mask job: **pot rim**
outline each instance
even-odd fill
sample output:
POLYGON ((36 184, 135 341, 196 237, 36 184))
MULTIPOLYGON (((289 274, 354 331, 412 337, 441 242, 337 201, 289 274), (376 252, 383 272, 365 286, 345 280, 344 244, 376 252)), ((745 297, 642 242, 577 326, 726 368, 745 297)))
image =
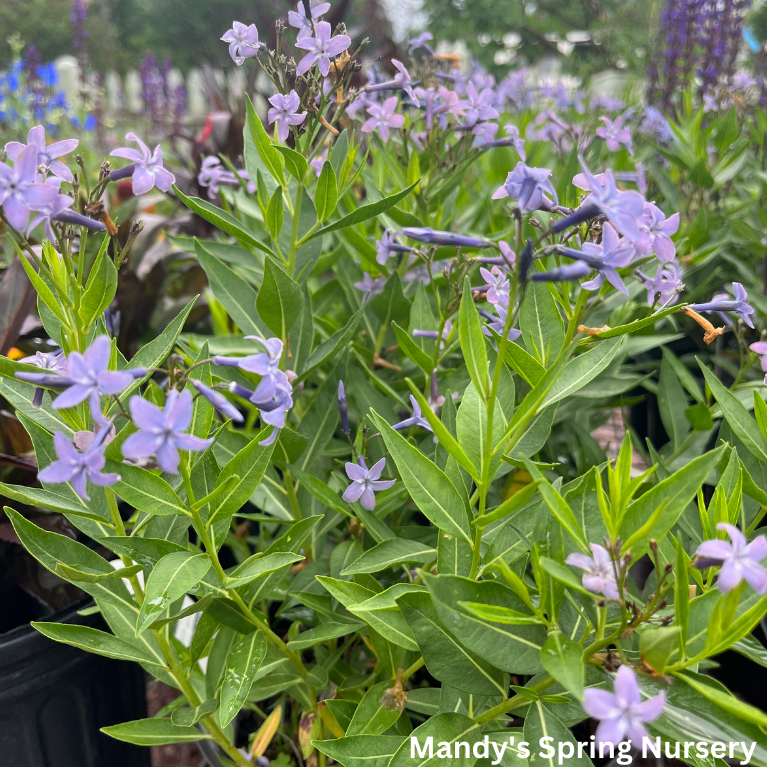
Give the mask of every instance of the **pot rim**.
MULTIPOLYGON (((94 601, 90 596, 86 595, 83 598, 43 618, 47 622, 68 623, 73 621, 77 616, 78 611, 93 605, 94 601)), ((31 637, 35 637, 39 636, 39 632, 32 628, 30 624, 26 623, 0 635, 0 647, 4 647, 10 644, 19 643, 31 637)))

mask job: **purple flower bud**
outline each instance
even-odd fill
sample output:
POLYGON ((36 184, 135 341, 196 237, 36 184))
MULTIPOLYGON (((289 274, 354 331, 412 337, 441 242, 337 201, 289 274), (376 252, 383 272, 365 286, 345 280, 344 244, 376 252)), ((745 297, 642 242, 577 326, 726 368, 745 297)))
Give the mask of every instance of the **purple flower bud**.
POLYGON ((338 392, 338 405, 341 418, 343 431, 348 436, 350 433, 348 418, 348 412, 343 381, 339 379, 338 392))
POLYGON ((519 268, 519 279, 520 283, 525 283, 528 278, 528 273, 533 261, 533 242, 531 238, 528 238, 520 255, 519 268))
POLYGON ((580 261, 573 264, 564 265, 546 272, 536 273, 530 276, 531 281, 540 282, 553 282, 578 281, 587 275, 591 268, 585 263, 580 261))
POLYGON ((100 232, 106 231, 106 226, 101 222, 87 217, 75 211, 69 210, 65 210, 52 218, 54 220, 63 223, 86 228, 93 231, 100 232))
POLYGON ((556 221, 552 224, 551 229, 552 233, 559 233, 572 226, 575 226, 592 219, 600 215, 601 211, 596 205, 586 202, 573 212, 563 218, 556 221))
POLYGON ((487 248, 495 247, 494 243, 483 238, 474 238, 424 227, 405 227, 402 231, 403 235, 420 242, 442 246, 454 247, 487 248))
POLYGON ((198 380, 192 380, 191 382, 195 389, 211 403, 222 415, 239 423, 244 421, 243 417, 237 409, 219 392, 207 386, 198 380))

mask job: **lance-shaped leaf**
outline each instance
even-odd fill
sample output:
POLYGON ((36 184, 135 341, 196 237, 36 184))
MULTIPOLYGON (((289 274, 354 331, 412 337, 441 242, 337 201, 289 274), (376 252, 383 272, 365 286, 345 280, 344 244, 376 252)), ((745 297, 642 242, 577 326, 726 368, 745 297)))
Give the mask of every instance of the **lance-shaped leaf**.
MULTIPOLYGON (((256 111, 248 94, 246 94, 246 108, 247 134, 257 152, 261 165, 267 169, 276 182, 282 185, 284 181, 284 176, 280 154, 268 135, 256 111)), ((252 173, 250 164, 246 165, 254 182, 256 176, 252 173)))
POLYGON ((479 695, 502 696, 506 690, 505 675, 462 645, 442 624, 429 594, 422 592, 410 592, 400 596, 397 601, 404 616, 417 641, 429 673, 439 681, 450 684, 462 691, 479 695))
POLYGON ((300 286, 268 258, 264 267, 264 278, 256 300, 256 306, 259 315, 272 332, 279 338, 285 338, 299 315, 302 307, 303 296, 300 286))
POLYGON ((464 282, 464 287, 459 310, 459 335, 461 348, 469 374, 481 398, 486 401, 489 394, 489 385, 487 353, 482 328, 477 309, 474 303, 470 282, 467 276, 464 282))
POLYGON ((445 473, 400 435, 378 414, 372 411, 372 416, 395 463, 405 485, 414 502, 426 517, 441 530, 450 534, 459 536, 471 544, 473 540, 470 531, 468 512, 458 492, 445 473))
POLYGON ((314 201, 317 213, 317 219, 319 223, 323 223, 332 215, 336 208, 338 200, 338 187, 336 177, 332 166, 330 162, 326 161, 323 165, 317 184, 314 201))
POLYGON ((311 741, 316 749, 345 767, 387 767, 392 757, 403 743, 404 737, 380 735, 355 735, 329 740, 317 740, 311 741))
POLYGON ((215 699, 209 699, 194 707, 187 707, 176 709, 171 713, 171 720, 173 724, 182 727, 193 727, 201 719, 215 712, 218 707, 218 701, 215 699))
POLYGON ((147 581, 144 600, 139 615, 136 632, 137 635, 141 633, 173 602, 183 596, 203 578, 211 567, 211 562, 206 553, 195 554, 186 551, 168 554, 156 564, 147 581))
POLYGON ((289 566, 304 559, 302 555, 290 552, 283 552, 264 555, 259 553, 254 555, 227 574, 226 587, 239 587, 278 570, 284 567, 289 566))
POLYGON ((111 634, 90 627, 72 624, 41 622, 31 622, 32 627, 42 634, 50 639, 79 648, 92 653, 119 660, 131 661, 148 664, 154 666, 160 666, 156 658, 123 640, 111 634))
POLYGON ((358 559, 341 571, 341 576, 346 576, 361 573, 374 573, 400 564, 416 562, 424 564, 436 558, 436 549, 425 545, 417 541, 399 538, 390 538, 379 543, 375 546, 362 554, 358 559))
POLYGON ((241 508, 260 484, 270 460, 275 445, 264 446, 258 445, 266 436, 265 429, 256 436, 225 465, 216 481, 216 488, 226 485, 227 489, 222 492, 212 501, 209 515, 205 525, 209 528, 216 522, 231 516, 241 508), (240 481, 234 482, 229 479, 237 475, 240 481))
POLYGON ((470 755, 474 744, 481 740, 480 725, 470 718, 459 713, 440 713, 416 728, 391 759, 388 767, 443 767, 447 764, 456 765, 461 764, 472 765, 475 759, 470 755), (451 757, 455 755, 454 749, 457 743, 467 744, 469 756, 466 756, 466 746, 462 745, 460 754, 466 758, 446 759, 442 756, 437 756, 440 744, 450 744, 451 757), (413 738, 420 745, 415 758, 411 758, 411 744, 413 738))
POLYGON ((592 767, 592 761, 579 750, 577 742, 568 728, 555 714, 556 706, 549 707, 540 700, 536 700, 531 706, 526 716, 523 731, 523 739, 532 745, 531 751, 535 754, 533 763, 538 767, 561 767, 561 764, 566 764, 570 767, 592 767), (552 740, 542 742, 541 738, 548 738, 552 740), (546 742, 550 745, 550 749, 545 748, 546 742))
POLYGON ((107 727, 101 728, 102 732, 115 739, 141 746, 155 746, 195 742, 213 737, 195 728, 174 725, 170 719, 148 718, 124 723, 107 727))
POLYGON ((568 691, 572 693, 579 700, 583 698, 585 679, 585 668, 583 660, 583 649, 579 643, 559 631, 550 634, 541 650, 540 659, 545 670, 568 691))
POLYGON ((159 476, 137 466, 112 461, 108 461, 105 467, 105 471, 116 473, 120 475, 120 481, 114 485, 113 489, 120 497, 136 509, 152 515, 181 515, 190 516, 190 512, 175 492, 166 481, 159 476))
POLYGON ((767 442, 761 433, 754 419, 735 395, 724 386, 707 366, 698 360, 700 366, 707 384, 720 407, 723 416, 736 435, 743 443, 750 453, 763 462, 767 462, 767 442))
POLYGON ((108 252, 109 238, 105 237, 103 244, 91 269, 81 300, 79 315, 85 328, 90 328, 93 322, 101 316, 111 303, 116 293, 118 278, 117 270, 108 252))
POLYGON ((266 654, 266 642, 263 633, 259 631, 245 635, 230 650, 226 660, 226 669, 222 683, 220 694, 219 720, 222 727, 227 727, 243 706, 257 673, 266 654))
POLYGON ((384 705, 388 702, 384 695, 387 689, 394 686, 389 679, 372 686, 368 689, 357 707, 351 721, 346 729, 346 734, 350 736, 359 735, 381 735, 393 725, 401 715, 401 711, 394 704, 384 705))

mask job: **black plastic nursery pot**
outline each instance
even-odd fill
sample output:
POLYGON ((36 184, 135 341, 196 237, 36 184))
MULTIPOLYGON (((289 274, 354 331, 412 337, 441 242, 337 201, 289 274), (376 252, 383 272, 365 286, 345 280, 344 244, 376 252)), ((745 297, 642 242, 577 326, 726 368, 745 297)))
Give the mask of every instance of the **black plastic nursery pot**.
MULTIPOLYGON (((102 727, 147 716, 144 673, 138 665, 107 659, 49 640, 27 625, 0 635, 0 766, 5 767, 150 767, 149 750, 114 740, 98 731, 102 727)), ((100 615, 81 617, 76 613, 89 603, 83 601, 49 617, 44 620, 87 625, 104 629, 100 615)))

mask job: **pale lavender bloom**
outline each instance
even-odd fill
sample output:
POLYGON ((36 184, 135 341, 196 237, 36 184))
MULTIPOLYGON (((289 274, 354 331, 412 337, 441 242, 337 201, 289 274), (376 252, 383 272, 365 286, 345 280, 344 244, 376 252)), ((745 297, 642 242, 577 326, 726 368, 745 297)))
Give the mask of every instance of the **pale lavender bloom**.
POLYGON ((428 244, 433 244, 441 246, 456 247, 485 248, 495 247, 494 243, 483 238, 479 238, 469 237, 426 227, 403 227, 402 234, 407 237, 428 244))
POLYGON ((475 137, 472 146, 475 147, 484 146, 490 144, 494 139, 499 127, 497 124, 489 122, 481 122, 474 125, 471 130, 472 133, 475 137))
MULTIPOLYGON (((86 351, 82 354, 75 352, 70 353, 67 359, 68 370, 66 380, 71 383, 66 390, 57 397, 53 404, 55 409, 65 409, 73 407, 87 400, 94 418, 99 421, 104 420, 100 413, 99 394, 115 395, 127 388, 136 377, 142 377, 146 373, 145 369, 114 371, 108 371, 111 354, 111 343, 108 337, 103 335, 97 337, 86 351)), ((24 375, 18 374, 20 378, 24 375)))
POLYGON ((457 118, 464 115, 467 102, 460 99, 458 94, 454 91, 450 90, 444 86, 440 85, 438 89, 438 96, 439 104, 433 109, 433 116, 440 116, 441 123, 441 127, 445 128, 448 115, 457 118))
POLYGON ((338 35, 331 37, 332 32, 329 22, 322 21, 315 24, 314 36, 301 37, 296 41, 296 46, 308 52, 299 63, 296 70, 296 75, 303 75, 317 62, 321 73, 324 77, 328 76, 330 69, 330 59, 348 49, 351 44, 351 39, 346 35, 338 35))
POLYGON ((180 461, 179 450, 200 451, 212 444, 213 439, 202 439, 190 434, 184 433, 189 427, 192 419, 193 405, 191 394, 187 389, 180 393, 173 388, 167 394, 163 410, 139 396, 133 396, 129 404, 133 422, 139 430, 128 437, 121 447, 123 456, 130 460, 135 460, 155 456, 158 464, 166 473, 177 474, 180 461))
POLYGON ((524 147, 526 141, 520 137, 519 129, 514 124, 506 124, 505 130, 512 144, 516 150, 522 162, 526 162, 526 155, 524 147))
POLYGON ((377 254, 376 259, 379 264, 384 265, 392 253, 411 253, 414 249, 411 247, 399 244, 395 239, 398 234, 387 228, 382 235, 380 240, 376 241, 375 246, 377 254))
POLYGON ((602 240, 601 244, 587 242, 582 245, 582 252, 563 246, 558 247, 558 252, 568 257, 577 259, 600 272, 595 278, 581 285, 588 290, 598 290, 605 279, 623 294, 628 296, 628 291, 625 285, 615 270, 629 265, 634 257, 635 253, 634 245, 625 238, 619 238, 615 229, 607 223, 602 230, 602 240))
POLYGON ((410 417, 392 426, 393 429, 398 431, 415 426, 419 426, 429 431, 433 431, 427 420, 422 414, 421 408, 414 396, 410 394, 410 400, 413 410, 413 415, 410 417))
POLYGON ((672 134, 667 119, 659 109, 649 106, 644 109, 644 116, 639 128, 640 132, 658 141, 663 142, 670 140, 672 134))
POLYGON ((380 277, 374 280, 368 272, 364 272, 362 281, 353 283, 354 287, 366 294, 366 298, 369 298, 382 291, 385 284, 385 277, 380 277))
POLYGON ((245 340, 255 340, 267 351, 243 357, 235 357, 213 356, 213 363, 219 365, 237 367, 242 370, 261 376, 262 378, 255 392, 256 400, 268 400, 272 398, 278 385, 284 386, 285 373, 279 369, 283 351, 283 342, 277 338, 264 339, 256 336, 245 336, 245 340))
POLYGON ((55 241, 56 236, 52 228, 51 222, 59 217, 69 208, 73 205, 74 201, 70 196, 62 194, 57 194, 48 201, 35 206, 35 211, 39 214, 29 223, 26 233, 28 237, 37 226, 44 223, 46 235, 50 241, 55 241))
MULTIPOLYGON (((79 452, 63 433, 57 431, 53 438, 57 459, 38 473, 38 478, 41 482, 49 484, 70 483, 77 494, 86 501, 90 500, 87 491, 87 481, 105 487, 113 485, 120 480, 120 476, 112 473, 101 473, 106 461, 104 454, 105 446, 103 437, 93 439, 84 452, 79 452)), ((110 432, 108 428, 99 433, 105 436, 110 432)))
POLYGON ((76 149, 79 143, 78 139, 68 139, 56 142, 46 146, 45 135, 45 129, 41 124, 30 129, 28 133, 28 140, 26 145, 16 142, 10 142, 5 145, 5 150, 9 159, 15 162, 25 147, 34 145, 37 150, 37 168, 44 175, 48 173, 72 184, 73 176, 69 169, 59 158, 70 153, 76 149))
MULTIPOLYGON (((67 361, 63 351, 46 353, 38 351, 35 355, 23 358, 18 361, 32 365, 46 371, 52 376, 55 382, 57 376, 66 376, 67 370, 67 361)), ((44 389, 37 387, 33 401, 33 407, 39 407, 41 406, 44 393, 44 389)))
POLYGON ((366 120, 362 126, 361 131, 367 133, 372 132, 377 130, 383 142, 388 141, 390 135, 389 128, 398 129, 404 126, 405 120, 404 115, 394 113, 398 103, 396 95, 384 100, 383 104, 372 103, 367 108, 367 113, 372 116, 366 120))
POLYGON ((52 186, 37 182, 37 146, 32 144, 20 152, 12 168, 4 164, 0 164, 0 204, 11 227, 22 233, 26 230, 30 211, 49 204, 58 195, 58 190, 52 186))
POLYGON ((572 553, 565 560, 567 564, 583 570, 582 582, 585 589, 592 593, 602 595, 608 599, 616 600, 620 598, 613 565, 609 552, 603 547, 595 543, 591 543, 592 558, 580 553, 572 553))
POLYGON ((141 195, 145 194, 155 187, 167 193, 175 182, 175 176, 163 166, 162 150, 159 144, 152 153, 145 143, 133 133, 128 133, 125 140, 138 142, 139 150, 123 147, 112 151, 110 155, 131 160, 132 164, 121 169, 110 173, 110 179, 114 181, 132 176, 132 188, 134 195, 141 195))
POLYGON ((649 277, 637 270, 637 276, 643 281, 648 294, 648 305, 652 306, 656 302, 656 298, 663 304, 673 305, 677 301, 682 283, 680 277, 680 270, 675 261, 668 264, 659 266, 653 278, 649 277))
POLYGON ((598 208, 615 225, 619 232, 635 240, 639 239, 640 235, 638 220, 644 212, 645 199, 636 191, 622 191, 618 189, 611 171, 596 176, 592 174, 581 157, 579 159, 583 173, 576 175, 573 179, 573 184, 579 188, 591 192, 582 205, 592 205, 598 208))
POLYGON ((643 215, 638 221, 640 236, 635 242, 636 250, 639 255, 648 255, 653 252, 660 261, 666 263, 672 261, 675 257, 675 245, 669 236, 676 233, 679 227, 679 216, 678 212, 667 218, 654 203, 645 203, 643 215))
POLYGON ((224 168, 219 158, 214 156, 208 156, 202 161, 200 171, 198 175, 198 185, 208 187, 210 197, 219 193, 221 185, 238 186, 239 183, 234 173, 224 168))
POLYGON ((636 163, 636 172, 625 172, 617 173, 615 177, 620 181, 625 181, 636 184, 640 193, 644 196, 646 194, 647 184, 642 163, 636 163))
POLYGON ((504 307, 508 306, 510 284, 508 275, 497 266, 493 266, 489 271, 481 266, 480 273, 487 284, 487 299, 490 304, 499 304, 504 307))
POLYGON ((549 179, 552 171, 546 168, 534 168, 526 166, 523 162, 519 162, 513 171, 509 173, 503 185, 492 195, 492 199, 498 199, 509 197, 517 202, 522 211, 531 212, 540 209, 545 201, 551 206, 551 201, 547 198, 545 193, 550 194, 555 204, 557 199, 556 192, 549 179))
MULTIPOLYGON (((500 304, 495 304, 495 309, 497 313, 497 317, 484 310, 480 310, 480 314, 489 321, 487 325, 482 327, 483 332, 487 337, 492 337, 491 330, 502 336, 507 319, 507 309, 500 304)), ((507 336, 508 341, 516 341, 521 335, 521 331, 512 327, 509 330, 507 336)))
POLYGON ((509 245, 504 241, 499 241, 498 245, 502 256, 510 267, 513 267, 516 259, 516 254, 511 249, 509 245))
POLYGON ((720 540, 708 540, 699 545, 694 563, 697 568, 703 570, 713 566, 722 567, 718 574, 717 587, 721 592, 727 593, 738 587, 744 579, 758 594, 767 594, 767 573, 761 563, 767 556, 767 538, 761 534, 749 543, 742 532, 732 524, 719 523, 716 528, 727 533, 731 542, 720 540))
POLYGON ((219 392, 209 387, 200 381, 192 378, 191 383, 199 393, 207 399, 213 406, 217 410, 224 416, 238 423, 245 421, 240 412, 219 392))
POLYGON ((310 17, 306 16, 306 7, 303 1, 299 0, 297 4, 297 11, 290 11, 288 14, 288 21, 289 25, 298 29, 297 37, 312 36, 312 21, 317 21, 330 10, 331 4, 326 2, 318 4, 310 7, 310 17))
POLYGON ((327 161, 329 151, 327 147, 326 147, 321 154, 311 160, 309 164, 314 170, 317 177, 319 177, 325 162, 327 161))
POLYGON ((617 745, 627 737, 637 749, 649 735, 644 724, 654 721, 662 714, 665 703, 665 696, 663 692, 643 702, 635 673, 628 665, 622 665, 617 672, 614 684, 614 694, 602 689, 587 688, 584 693, 583 707, 591 717, 600 721, 596 733, 596 742, 617 745))
POLYGON ((352 481, 343 494, 342 499, 350 504, 360 499, 361 506, 371 512, 375 507, 375 493, 388 489, 395 484, 395 480, 381 481, 380 477, 386 462, 385 458, 381 459, 368 470, 364 457, 358 456, 358 463, 347 462, 345 467, 348 478, 352 481))
POLYGON ((422 49, 432 56, 434 55, 434 51, 427 43, 433 40, 433 35, 428 32, 423 32, 422 34, 408 41, 408 54, 412 56, 415 50, 422 49))
POLYGON ((244 62, 246 58, 250 58, 256 56, 263 44, 259 42, 258 32, 254 23, 248 26, 234 20, 232 29, 228 30, 220 39, 225 42, 229 43, 229 54, 237 66, 241 66, 244 62))
POLYGON ((753 328, 753 324, 749 315, 754 314, 754 309, 746 301, 748 296, 744 287, 738 282, 732 282, 732 288, 735 299, 731 299, 725 294, 714 297, 710 303, 694 304, 689 307, 698 312, 715 312, 719 313, 726 312, 735 312, 749 327, 753 328))
POLYGON ((392 63, 398 71, 392 80, 376 83, 369 84, 363 88, 364 92, 379 92, 389 90, 402 90, 406 92, 410 99, 414 102, 416 106, 420 106, 419 98, 412 86, 412 81, 406 66, 396 59, 391 59, 392 63))
POLYGON ((749 349, 760 356, 760 362, 762 370, 765 374, 765 385, 767 385, 767 342, 760 342, 762 341, 750 344, 749 349))
POLYGON ((272 106, 268 111, 268 120, 269 124, 277 122, 277 133, 280 143, 285 143, 290 131, 290 126, 300 125, 306 119, 306 111, 299 113, 300 99, 295 90, 292 90, 288 96, 278 93, 268 99, 272 106))
POLYGON ((740 71, 734 75, 730 89, 730 91, 743 91, 757 84, 757 82, 751 75, 744 71, 740 71))
POLYGON ((596 134, 605 141, 609 151, 614 152, 618 150, 623 144, 627 149, 629 154, 633 154, 631 134, 629 130, 623 126, 623 116, 619 116, 612 122, 606 115, 599 118, 605 124, 596 129, 596 134))
POLYGON ((486 88, 478 92, 473 82, 469 82, 467 88, 467 98, 468 102, 466 110, 466 118, 467 124, 473 126, 478 122, 482 122, 499 118, 499 112, 492 106, 495 96, 491 88, 486 88))

